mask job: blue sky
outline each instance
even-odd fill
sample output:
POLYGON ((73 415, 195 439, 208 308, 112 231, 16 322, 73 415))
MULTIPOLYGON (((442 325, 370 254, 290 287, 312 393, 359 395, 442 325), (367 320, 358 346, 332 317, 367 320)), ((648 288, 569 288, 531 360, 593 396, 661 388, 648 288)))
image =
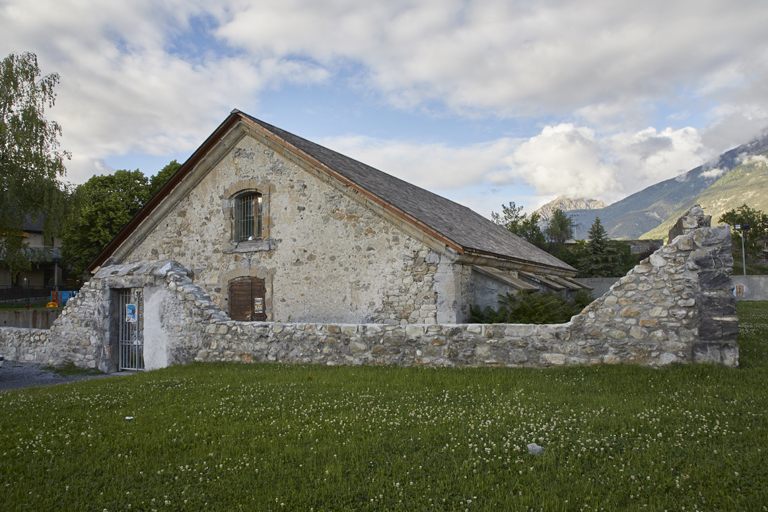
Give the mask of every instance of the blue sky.
POLYGON ((613 0, 543 0, 529 3, 506 0, 296 0, 270 1, 136 0, 118 3, 101 0, 0 0, 0 54, 35 51, 43 72, 61 75, 56 105, 47 114, 63 126, 62 146, 73 154, 66 179, 80 184, 93 175, 138 168, 150 176, 174 158, 183 162, 234 107, 468 206, 485 215, 511 200, 530 211, 559 195, 613 202, 647 186, 676 175, 752 138, 768 126, 768 5, 762 0, 648 0, 644 2, 613 0))

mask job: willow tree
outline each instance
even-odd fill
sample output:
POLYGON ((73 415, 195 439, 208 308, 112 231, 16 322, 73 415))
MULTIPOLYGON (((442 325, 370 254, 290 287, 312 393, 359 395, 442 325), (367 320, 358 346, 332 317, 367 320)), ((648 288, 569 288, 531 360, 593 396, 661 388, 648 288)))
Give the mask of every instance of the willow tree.
POLYGON ((43 220, 45 238, 52 237, 66 200, 62 184, 57 180, 66 173, 63 161, 71 155, 60 149, 57 137, 61 135, 61 128, 55 121, 45 119, 45 108, 54 106, 55 98, 54 87, 59 83, 59 75, 54 73, 42 77, 35 53, 24 53, 20 55, 11 54, 0 62, 0 257, 4 266, 14 274, 30 268, 35 256, 24 240, 23 226, 25 219, 32 221, 43 220))

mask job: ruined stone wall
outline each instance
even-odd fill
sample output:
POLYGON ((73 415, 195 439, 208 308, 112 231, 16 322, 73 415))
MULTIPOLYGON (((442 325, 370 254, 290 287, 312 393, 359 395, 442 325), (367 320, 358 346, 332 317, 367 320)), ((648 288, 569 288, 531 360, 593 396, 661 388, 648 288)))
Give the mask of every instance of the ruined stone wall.
POLYGON ((195 283, 203 288, 224 311, 228 311, 227 282, 234 277, 253 276, 266 280, 266 311, 268 320, 403 323, 436 323, 436 299, 433 287, 437 265, 442 255, 435 253, 427 263, 431 251, 424 243, 409 236, 362 205, 251 137, 246 135, 126 258, 125 263, 165 260, 175 260, 193 269, 195 283), (263 194, 264 241, 232 243, 232 208, 234 194, 245 189, 255 189, 263 194))
MULTIPOLYGON (((104 267, 68 306, 51 331, 0 329, 0 350, 8 359, 35 360, 54 365, 69 359, 79 365, 109 369, 114 359, 114 347, 110 345, 110 305, 116 288, 146 287, 157 299, 155 307, 145 307, 144 332, 148 368, 198 361, 270 361, 324 364, 383 364, 449 366, 477 366, 486 365, 540 367, 577 364, 622 363, 658 366, 674 363, 715 363, 738 366, 738 322, 730 279, 732 263, 729 226, 710 227, 701 225, 702 212, 694 207, 684 221, 693 226, 645 260, 568 323, 556 325, 476 324, 444 324, 420 325, 254 322, 231 322, 203 289, 192 282, 192 271, 175 262, 164 261, 104 267)), ((428 255, 420 265, 431 266, 428 255)))
POLYGON ((731 293, 730 278, 733 262, 731 254, 730 231, 728 226, 709 227, 709 219, 696 205, 677 223, 685 227, 681 234, 643 261, 611 287, 610 291, 589 305, 582 314, 572 319, 571 336, 584 342, 579 352, 590 354, 600 343, 609 348, 603 359, 607 362, 624 361, 645 364, 651 361, 661 364, 676 362, 717 362, 732 366, 738 365, 738 324, 735 301, 731 293))

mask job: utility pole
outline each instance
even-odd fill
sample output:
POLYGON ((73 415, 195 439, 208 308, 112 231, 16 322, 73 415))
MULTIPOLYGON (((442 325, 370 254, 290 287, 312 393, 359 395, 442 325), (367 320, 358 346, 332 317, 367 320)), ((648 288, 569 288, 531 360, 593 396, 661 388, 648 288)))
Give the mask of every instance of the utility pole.
POLYGON ((749 231, 751 229, 749 224, 736 224, 734 227, 739 234, 741 238, 742 246, 743 270, 743 275, 746 276, 746 265, 745 250, 744 233, 749 231))

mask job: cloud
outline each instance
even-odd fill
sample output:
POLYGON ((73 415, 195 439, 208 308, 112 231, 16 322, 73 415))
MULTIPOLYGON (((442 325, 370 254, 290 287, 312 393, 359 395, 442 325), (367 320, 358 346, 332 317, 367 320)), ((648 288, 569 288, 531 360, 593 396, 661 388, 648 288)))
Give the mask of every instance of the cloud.
POLYGON ((504 0, 469 1, 453 0, 394 1, 361 3, 354 1, 293 1, 247 4, 233 10, 230 18, 221 24, 216 34, 231 44, 258 55, 303 55, 331 67, 346 59, 364 64, 367 84, 399 107, 415 107, 427 101, 439 100, 455 111, 493 110, 498 112, 533 115, 543 112, 559 112, 599 105, 619 116, 635 117, 637 111, 627 113, 622 107, 641 106, 660 98, 670 98, 683 89, 700 96, 724 93, 751 84, 760 84, 768 71, 765 59, 764 29, 768 15, 760 0, 742 0, 727 4, 716 0, 680 0, 673 5, 661 0, 628 4, 605 0, 515 3, 504 0), (727 34, 712 45, 712 32, 727 34))
POLYGON ((694 167, 723 150, 744 142, 768 123, 768 48, 764 34, 768 16, 763 0, 650 0, 628 4, 611 0, 512 2, 505 0, 396 0, 361 2, 350 0, 219 1, 185 0, 110 2, 103 0, 4 0, 0 5, 0 51, 36 51, 44 72, 57 71, 62 75, 57 105, 49 114, 63 125, 62 145, 76 157, 69 163, 69 179, 79 182, 104 169, 104 159, 130 153, 170 155, 195 149, 234 106, 253 113, 265 91, 275 91, 285 84, 324 85, 364 98, 370 104, 387 105, 419 114, 426 110, 468 119, 524 117, 539 133, 515 133, 515 138, 490 135, 486 142, 461 146, 359 136, 328 138, 326 144, 423 186, 454 188, 482 182, 529 184, 540 194, 613 200, 694 167), (675 128, 651 125, 657 114, 663 122, 705 118, 706 126, 675 128))
POLYGON ((757 163, 761 163, 765 165, 768 165, 768 158, 762 155, 754 155, 756 156, 751 156, 747 162, 748 163, 752 164, 757 163))
POLYGON ((568 197, 574 199, 600 199, 609 203, 660 181, 672 178, 702 163, 709 155, 702 146, 700 134, 693 128, 676 130, 668 129, 658 132, 651 127, 637 132, 624 132, 600 138, 592 129, 564 123, 554 126, 547 126, 537 135, 524 142, 505 159, 506 169, 490 172, 486 177, 494 183, 509 183, 520 182, 533 186, 539 195, 568 197))
POLYGON ((648 128, 635 132, 622 132, 607 137, 600 143, 611 155, 620 173, 618 179, 621 183, 621 194, 609 199, 613 200, 638 191, 652 184, 675 177, 716 156, 717 155, 703 144, 701 133, 691 126, 676 130, 671 128, 658 131, 654 128, 648 128))
POLYGON ((519 144, 519 140, 508 138, 500 138, 487 142, 462 146, 450 146, 440 143, 420 143, 415 141, 385 140, 362 136, 324 138, 320 143, 341 153, 356 159, 406 181, 431 190, 447 190, 465 187, 481 182, 487 174, 505 166, 504 160, 519 144))
POLYGON ((725 174, 727 171, 726 169, 714 168, 715 169, 708 170, 701 173, 700 176, 704 177, 705 178, 718 178, 725 174))
POLYGON ((502 183, 519 180, 534 187, 540 195, 561 195, 573 198, 585 198, 602 197, 617 190, 618 184, 616 180, 617 168, 610 162, 605 159, 594 133, 592 130, 570 124, 561 124, 556 126, 548 126, 538 135, 521 144, 514 153, 505 159, 508 166, 508 170, 491 173, 488 178, 493 182, 502 183))
POLYGON ((63 126, 62 147, 76 155, 67 165, 67 179, 79 184, 98 172, 110 171, 102 165, 105 158, 130 153, 165 155, 190 151, 199 145, 233 107, 255 105, 260 92, 285 83, 322 83, 329 75, 326 70, 308 61, 271 57, 255 60, 246 55, 205 54, 192 57, 174 51, 171 42, 179 34, 190 30, 190 21, 203 14, 203 2, 81 2, 69 4, 42 2, 8 3, 0 8, 0 19, 6 20, 0 45, 10 51, 32 50, 38 54, 41 69, 45 74, 55 70, 62 77, 57 92, 57 105, 48 112, 49 118, 56 119, 63 126))
MULTIPOLYGON (((658 182, 675 177, 699 165, 711 156, 703 147, 699 132, 692 128, 657 131, 653 128, 601 137, 589 128, 564 123, 545 127, 539 134, 528 139, 498 138, 481 143, 459 146, 413 141, 385 140, 362 136, 350 136, 329 138, 319 141, 324 145, 424 188, 443 191, 454 198, 461 197, 464 204, 475 204, 479 199, 460 194, 459 190, 485 183, 488 189, 481 193, 496 196, 499 188, 509 195, 511 185, 532 187, 540 199, 513 197, 506 199, 531 205, 545 202, 560 195, 575 199, 600 199, 609 203, 658 182)), ((480 194, 480 190, 473 187, 473 193, 480 194)))

